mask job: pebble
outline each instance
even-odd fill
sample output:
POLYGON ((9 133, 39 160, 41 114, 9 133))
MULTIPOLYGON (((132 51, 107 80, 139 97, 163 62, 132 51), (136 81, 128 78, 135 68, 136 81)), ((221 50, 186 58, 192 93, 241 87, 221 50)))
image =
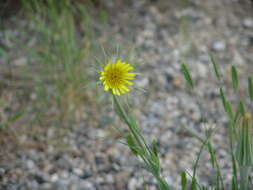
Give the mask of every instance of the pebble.
POLYGON ((253 28, 253 19, 251 18, 245 18, 243 21, 243 25, 247 28, 253 28))
POLYGON ((93 184, 91 182, 87 181, 81 181, 80 184, 80 190, 82 189, 85 190, 95 190, 95 188, 93 184))
POLYGON ((73 173, 79 176, 82 176, 83 175, 83 171, 82 170, 78 168, 74 168, 73 171, 73 173))
POLYGON ((196 71, 198 72, 196 72, 199 77, 203 78, 207 77, 208 69, 207 64, 200 63, 196 62, 198 63, 195 63, 194 67, 196 67, 196 71))
POLYGON ((26 164, 28 169, 31 170, 35 167, 35 163, 31 160, 27 160, 26 164))
POLYGON ((58 179, 56 182, 57 185, 65 187, 69 185, 70 183, 71 182, 67 179, 58 179))
POLYGON ((138 180, 135 178, 131 178, 128 183, 128 189, 137 189, 138 185, 140 184, 138 180))
POLYGON ((27 64, 27 59, 24 57, 20 57, 22 58, 19 58, 13 61, 13 64, 17 66, 26 66, 27 64))
POLYGON ((56 174, 53 174, 51 177, 51 181, 54 182, 56 182, 59 178, 60 177, 56 174))
POLYGON ((220 40, 221 41, 215 41, 212 46, 213 49, 217 51, 224 51, 226 48, 226 43, 225 42, 220 40))
POLYGON ((6 173, 5 172, 6 170, 4 168, 0 168, 0 176, 6 173))

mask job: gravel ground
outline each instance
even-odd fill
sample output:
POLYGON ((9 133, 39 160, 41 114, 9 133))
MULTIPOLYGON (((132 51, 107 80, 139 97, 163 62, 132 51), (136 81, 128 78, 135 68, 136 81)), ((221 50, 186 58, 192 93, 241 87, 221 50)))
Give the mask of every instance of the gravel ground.
MULTIPOLYGON (((150 2, 144 0, 134 1, 127 7, 122 7, 120 11, 112 11, 116 8, 112 1, 108 1, 107 7, 110 12, 109 20, 116 39, 123 39, 127 37, 136 47, 138 54, 138 58, 143 63, 139 66, 141 74, 136 81, 137 85, 147 90, 147 93, 133 92, 133 100, 134 112, 145 135, 149 139, 158 138, 163 174, 172 186, 177 190, 180 180, 180 172, 185 169, 191 173, 193 164, 200 147, 199 142, 192 137, 182 128, 182 124, 203 136, 203 121, 207 120, 214 125, 216 131, 213 139, 226 185, 231 179, 231 167, 227 150, 226 131, 226 118, 219 100, 218 85, 212 72, 208 54, 210 52, 215 54, 224 77, 228 77, 231 64, 237 65, 241 76, 246 76, 252 73, 253 69, 253 6, 249 1, 229 0, 221 0, 203 1, 199 0, 172 2, 158 0, 150 2), (192 72, 198 91, 194 94, 186 89, 179 66, 182 62, 187 62, 192 72)), ((151 190, 155 189, 155 182, 151 176, 142 170, 138 162, 131 154, 127 147, 118 142, 120 138, 116 135, 112 139, 112 132, 107 127, 95 128, 84 121, 76 126, 71 126, 72 131, 62 140, 69 145, 68 149, 63 151, 51 146, 44 148, 16 149, 14 161, 7 166, 0 163, 0 190, 7 190, 96 190, 128 190, 143 189, 145 184, 151 190)), ((200 160, 198 175, 202 183, 211 184, 214 172, 210 165, 208 153, 204 152, 200 160)), ((115 125, 123 127, 121 123, 116 119, 115 125)), ((228 84, 228 94, 232 92, 228 84)), ((244 80, 241 86, 246 86, 244 80)), ((54 129, 49 129, 55 134, 54 129)))

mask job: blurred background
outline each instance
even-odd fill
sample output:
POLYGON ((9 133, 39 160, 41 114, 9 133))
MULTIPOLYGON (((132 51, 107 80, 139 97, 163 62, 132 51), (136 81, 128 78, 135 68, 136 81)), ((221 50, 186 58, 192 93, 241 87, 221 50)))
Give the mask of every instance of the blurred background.
MULTIPOLYGON (((180 172, 185 169, 191 173, 200 144, 184 130, 183 125, 203 136, 203 123, 207 121, 214 126, 216 131, 213 138, 225 181, 231 181, 231 169, 227 147, 225 126, 227 121, 219 99, 218 85, 211 68, 209 52, 215 56, 223 76, 227 81, 228 94, 232 94, 232 89, 229 85, 230 66, 235 63, 242 78, 242 86, 245 86, 246 76, 252 76, 253 68, 253 3, 249 0, 180 0, 176 1, 166 0, 140 0, 136 1, 96 0, 0 0, 0 190, 141 190, 146 187, 151 190, 156 189, 154 179, 146 173, 125 145, 121 143, 122 135, 128 128, 115 116, 109 95, 97 83, 99 75, 98 71, 106 60, 112 60, 118 57, 136 66, 137 72, 141 73, 136 80, 136 85, 147 92, 133 90, 129 97, 134 114, 146 138, 158 140, 163 174, 171 185, 177 190, 180 180, 180 172), (196 82, 196 94, 188 91, 180 71, 180 63, 187 63, 196 82)), ((204 153, 200 160, 198 175, 201 182, 211 184, 215 175, 210 163, 208 154, 204 153)), ((245 94, 243 88, 240 93, 245 94)))

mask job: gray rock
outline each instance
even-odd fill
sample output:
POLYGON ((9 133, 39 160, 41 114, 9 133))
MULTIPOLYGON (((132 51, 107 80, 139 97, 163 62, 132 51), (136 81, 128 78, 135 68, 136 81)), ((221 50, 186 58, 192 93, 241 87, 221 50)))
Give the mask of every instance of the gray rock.
POLYGON ((74 168, 73 171, 73 173, 77 175, 78 176, 82 176, 83 174, 83 170, 82 170, 78 168, 74 168))
POLYGON ((213 49, 217 51, 224 51, 226 48, 226 43, 224 41, 220 40, 219 41, 215 41, 212 46, 213 49))
POLYGON ((56 182, 57 185, 65 187, 69 185, 70 184, 70 180, 68 179, 58 179, 56 182))
POLYGON ((253 19, 251 18, 245 18, 243 21, 243 25, 247 28, 253 28, 253 19))
POLYGON ((33 160, 27 160, 26 164, 28 169, 31 170, 35 168, 35 162, 34 164, 33 160))
POLYGON ((134 189, 138 189, 137 188, 140 184, 141 183, 137 180, 139 179, 134 178, 130 178, 130 180, 128 182, 128 189, 132 189, 130 190, 134 189))
POLYGON ((90 182, 86 180, 85 181, 81 181, 80 184, 80 190, 95 190, 95 186, 90 182))

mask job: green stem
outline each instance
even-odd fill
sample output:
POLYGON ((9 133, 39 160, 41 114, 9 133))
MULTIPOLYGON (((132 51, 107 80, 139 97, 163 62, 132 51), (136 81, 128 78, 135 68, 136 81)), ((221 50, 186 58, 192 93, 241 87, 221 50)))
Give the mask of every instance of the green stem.
POLYGON ((250 167, 244 166, 246 167, 241 167, 240 170, 240 190, 248 190, 249 179, 249 175, 250 173, 251 167, 250 167))
POLYGON ((206 139, 201 146, 200 150, 199 150, 195 164, 194 163, 193 173, 191 187, 192 189, 194 185, 194 180, 196 183, 195 179, 196 181, 196 172, 198 164, 201 154, 209 139, 206 139))
POLYGON ((117 97, 112 93, 114 101, 116 104, 122 116, 124 121, 125 121, 129 128, 131 132, 134 136, 137 142, 142 149, 143 147, 143 143, 139 140, 138 135, 137 135, 135 130, 131 127, 131 121, 130 123, 129 118, 126 113, 126 112, 119 102, 117 97))
MULTIPOLYGON (((147 144, 145 139, 142 135, 136 128, 132 126, 132 124, 130 116, 128 116, 125 110, 122 106, 118 100, 118 98, 112 93, 114 101, 122 118, 128 126, 135 139, 139 146, 145 153, 144 155, 139 155, 143 161, 144 161, 147 166, 151 166, 152 169, 153 164, 154 164, 151 158, 153 153, 150 149, 150 148, 147 144)), ((169 186, 165 180, 165 179, 161 177, 160 172, 155 172, 155 170, 151 171, 151 172, 158 182, 160 190, 170 190, 169 186)))
POLYGON ((228 127, 229 125, 229 133, 228 138, 229 140, 230 152, 232 164, 232 167, 233 175, 235 179, 235 184, 238 189, 238 183, 237 168, 236 161, 234 153, 233 136, 233 129, 234 131, 236 121, 234 120, 233 122, 230 118, 229 122, 228 127))

